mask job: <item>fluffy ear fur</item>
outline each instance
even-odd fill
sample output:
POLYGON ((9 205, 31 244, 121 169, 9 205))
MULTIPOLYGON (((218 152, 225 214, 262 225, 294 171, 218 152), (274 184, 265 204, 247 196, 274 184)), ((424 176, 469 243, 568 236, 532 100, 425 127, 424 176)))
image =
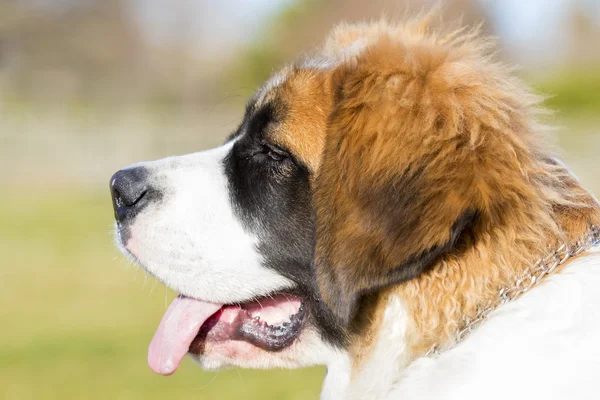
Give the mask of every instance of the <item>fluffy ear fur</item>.
POLYGON ((436 259, 455 249, 461 236, 478 218, 481 199, 472 176, 464 171, 474 171, 476 160, 468 135, 461 133, 462 125, 458 118, 449 111, 443 93, 436 92, 436 71, 444 61, 446 54, 438 48, 411 49, 410 56, 402 44, 383 38, 350 63, 340 66, 334 74, 335 106, 329 122, 323 158, 315 184, 315 203, 317 219, 317 238, 315 260, 319 290, 324 301, 343 323, 350 323, 362 295, 414 278, 431 266, 436 259))

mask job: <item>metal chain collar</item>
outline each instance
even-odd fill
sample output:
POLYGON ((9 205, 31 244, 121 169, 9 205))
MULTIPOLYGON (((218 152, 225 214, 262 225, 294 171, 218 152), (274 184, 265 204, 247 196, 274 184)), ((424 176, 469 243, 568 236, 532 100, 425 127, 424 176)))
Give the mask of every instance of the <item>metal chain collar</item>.
MULTIPOLYGON (((513 285, 505 287, 499 290, 497 301, 489 301, 485 307, 479 309, 474 316, 465 320, 462 328, 458 330, 455 336, 455 344, 460 342, 487 318, 489 314, 499 306, 514 300, 521 295, 528 291, 542 280, 545 276, 550 274, 560 265, 564 263, 571 258, 592 247, 600 243, 600 229, 593 225, 589 227, 589 232, 581 239, 570 245, 563 244, 546 256, 540 259, 531 267, 525 270, 524 275, 517 279, 513 285)), ((440 355, 440 345, 434 345, 425 355, 440 355)))

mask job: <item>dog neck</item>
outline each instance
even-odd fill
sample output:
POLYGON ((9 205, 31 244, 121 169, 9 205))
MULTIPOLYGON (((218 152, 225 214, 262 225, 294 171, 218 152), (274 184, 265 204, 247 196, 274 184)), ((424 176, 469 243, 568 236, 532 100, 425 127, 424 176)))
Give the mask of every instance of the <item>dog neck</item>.
POLYGON ((411 361, 411 352, 406 339, 409 330, 410 318, 408 310, 400 296, 391 293, 378 301, 386 303, 385 307, 378 310, 376 317, 379 321, 377 334, 372 329, 363 333, 362 340, 354 344, 347 353, 341 353, 328 364, 326 376, 321 394, 322 400, 339 399, 383 398, 399 379, 402 371, 411 361))
MULTIPOLYGON (((379 331, 377 336, 373 338, 368 345, 362 344, 352 347, 349 352, 339 352, 335 358, 330 360, 327 367, 327 374, 321 395, 321 399, 379 399, 388 398, 395 389, 406 387, 410 382, 404 378, 407 374, 411 375, 423 368, 434 368, 438 356, 423 357, 423 353, 417 354, 411 344, 411 335, 412 324, 409 308, 398 293, 388 293, 383 300, 386 304, 378 324, 379 331)), ((581 257, 586 258, 592 252, 600 251, 597 246, 598 238, 596 233, 595 250, 588 247, 582 252, 581 257)), ((573 256, 568 262, 574 261, 580 256, 573 256)), ((465 340, 469 339, 468 335, 465 340)))
MULTIPOLYGON (((573 176, 563 175, 565 184, 578 201, 552 209, 551 217, 543 220, 552 222, 541 226, 538 221, 527 221, 524 215, 516 217, 501 229, 473 233, 479 240, 466 243, 464 249, 441 259, 431 270, 416 279, 364 298, 358 318, 350 328, 354 333, 346 356, 341 356, 328 365, 328 373, 321 398, 381 398, 399 381, 403 370, 414 360, 422 356, 436 344, 444 348, 452 347, 457 342, 457 333, 482 307, 497 302, 499 290, 512 284, 532 267, 538 259, 559 248, 562 243, 576 247, 589 233, 590 226, 600 226, 600 208, 596 199, 581 187, 573 176)), ((557 272, 578 256, 573 256, 559 267, 557 272)))

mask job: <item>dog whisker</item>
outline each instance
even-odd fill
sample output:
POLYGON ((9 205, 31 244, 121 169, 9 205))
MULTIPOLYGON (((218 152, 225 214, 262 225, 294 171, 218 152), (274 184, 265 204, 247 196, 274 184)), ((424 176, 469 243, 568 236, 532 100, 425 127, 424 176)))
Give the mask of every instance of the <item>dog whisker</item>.
POLYGON ((242 376, 241 375, 240 370, 238 367, 236 370, 239 378, 240 378, 242 385, 245 386, 245 382, 242 376))
POLYGON ((260 305, 261 309, 265 310, 264 309, 264 308, 258 299, 256 299, 256 302, 260 305))
POLYGON ((154 290, 158 283, 158 280, 157 279, 153 277, 154 283, 150 290, 149 295, 148 293, 149 298, 152 294, 154 290))
POLYGON ((216 372, 213 377, 208 383, 203 386, 199 388, 195 388, 194 390, 199 391, 204 390, 214 383, 216 380, 220 372, 221 371, 216 371, 216 372))
POLYGON ((165 309, 167 308, 168 304, 168 290, 166 284, 164 287, 165 290, 164 293, 165 294, 164 299, 164 303, 165 309))

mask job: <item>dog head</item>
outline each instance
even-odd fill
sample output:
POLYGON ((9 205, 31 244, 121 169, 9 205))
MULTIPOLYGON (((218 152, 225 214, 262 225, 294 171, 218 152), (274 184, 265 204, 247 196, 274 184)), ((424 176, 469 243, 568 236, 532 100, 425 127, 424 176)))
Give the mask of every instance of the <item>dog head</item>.
POLYGON ((155 372, 171 374, 188 350, 205 369, 230 365, 261 368, 329 364, 357 338, 355 334, 372 323, 373 295, 414 280, 447 260, 459 257, 491 228, 507 225, 504 209, 533 220, 536 197, 530 194, 535 173, 525 178, 522 173, 538 155, 529 139, 513 133, 529 131, 528 107, 538 101, 485 57, 486 43, 474 39, 473 33, 432 34, 420 23, 397 26, 378 23, 337 28, 316 56, 284 68, 272 77, 249 102, 242 123, 223 146, 208 151, 137 164, 116 173, 111 180, 118 241, 123 251, 165 284, 180 294, 166 314, 150 347, 149 361, 155 372))

